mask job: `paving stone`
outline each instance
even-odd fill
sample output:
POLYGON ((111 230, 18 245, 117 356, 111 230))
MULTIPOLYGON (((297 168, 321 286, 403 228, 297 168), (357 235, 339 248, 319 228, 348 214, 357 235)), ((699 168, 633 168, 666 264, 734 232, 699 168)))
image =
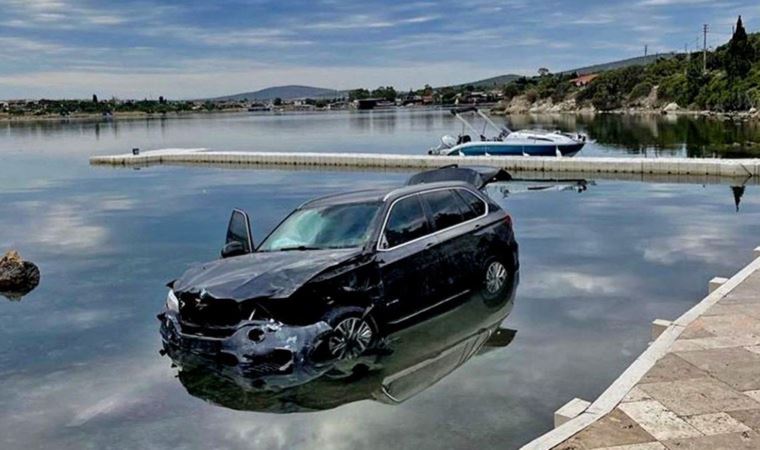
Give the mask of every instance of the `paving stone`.
POLYGON ((712 378, 692 379, 639 385, 640 388, 666 407, 680 416, 689 416, 710 413, 760 408, 760 404, 743 394, 732 389, 727 385, 712 378))
POLYGON ((746 432, 716 435, 687 439, 680 439, 665 441, 663 443, 668 449, 675 450, 757 450, 760 446, 760 435, 751 431, 744 431, 746 432))
POLYGON ((680 357, 739 391, 760 390, 760 355, 742 348, 727 348, 677 353, 680 357))
MULTIPOLYGON (((697 338, 688 340, 692 349, 697 348, 706 350, 713 349, 719 349, 737 347, 742 347, 760 345, 760 334, 756 334, 741 335, 726 335, 703 338, 697 338)), ((678 353, 683 350, 675 350, 671 348, 671 351, 678 353)))
POLYGON ((715 335, 707 330, 701 325, 695 325, 697 326, 688 325, 684 330, 679 337, 679 339, 691 339, 700 338, 715 337, 715 335))
POLYGON ((605 447, 596 450, 667 450, 667 448, 662 444, 658 442, 649 442, 651 443, 636 444, 619 446, 611 447, 605 447))
MULTIPOLYGON (((731 308, 732 311, 736 311, 736 314, 745 314, 751 317, 756 319, 760 319, 760 302, 741 302, 733 301, 729 298, 730 299, 724 299, 718 302, 713 308, 719 306, 727 308, 731 308)), ((755 293, 756 296, 760 297, 760 293, 755 293)))
MULTIPOLYGON (((760 303, 751 303, 747 304, 741 304, 737 307, 746 314, 757 319, 760 319, 760 303)), ((760 293, 757 295, 760 296, 760 293)))
POLYGON ((704 372, 673 353, 668 353, 657 362, 644 376, 639 383, 642 384, 696 378, 703 378, 709 376, 704 372))
POLYGON ((752 390, 748 391, 744 391, 743 393, 748 396, 754 400, 759 402, 760 404, 760 390, 752 390))
POLYGON ((601 419, 566 441, 554 449, 561 450, 574 450, 597 449, 601 447, 613 447, 623 445, 652 442, 657 441, 654 437, 648 433, 618 407, 601 419))
POLYGON ((697 343, 693 342, 695 340, 679 340, 675 341, 669 350, 674 353, 679 352, 695 351, 700 350, 704 350, 705 348, 697 343))
POLYGON ((750 410, 733 411, 727 413, 738 421, 752 429, 756 431, 760 430, 760 409, 754 409, 750 410))
POLYGON ((738 421, 726 413, 722 412, 686 417, 685 420, 704 435, 711 435, 731 433, 737 432, 750 431, 749 427, 738 421))
POLYGON ((760 354, 760 345, 757 346, 743 347, 747 350, 751 352, 756 354, 760 354))
POLYGON ((732 303, 721 303, 719 302, 707 310, 702 316, 703 317, 722 315, 735 315, 746 314, 742 304, 732 303))
POLYGON ((634 386, 626 395, 621 402, 631 402, 647 400, 652 400, 651 396, 646 393, 637 386, 634 386))
POLYGON ((760 320, 750 316, 748 316, 744 313, 733 314, 714 316, 702 316, 701 319, 703 328, 714 335, 719 336, 748 335, 753 334, 760 335, 760 320))
POLYGON ((621 404, 619 408, 624 412, 647 432, 658 440, 662 440, 701 436, 701 433, 664 406, 660 402, 653 400, 646 400, 648 401, 634 402, 621 404))

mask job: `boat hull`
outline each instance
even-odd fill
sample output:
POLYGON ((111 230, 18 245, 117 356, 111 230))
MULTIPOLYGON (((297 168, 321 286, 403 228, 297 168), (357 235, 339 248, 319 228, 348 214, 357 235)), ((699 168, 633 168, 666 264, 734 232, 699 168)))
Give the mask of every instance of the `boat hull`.
POLYGON ((449 155, 482 156, 486 155, 495 156, 521 156, 525 155, 534 156, 557 156, 557 150, 564 156, 568 157, 573 156, 579 152, 584 147, 585 143, 581 142, 576 143, 560 144, 551 143, 543 144, 512 143, 506 142, 475 142, 460 145, 453 148, 448 152, 449 155))

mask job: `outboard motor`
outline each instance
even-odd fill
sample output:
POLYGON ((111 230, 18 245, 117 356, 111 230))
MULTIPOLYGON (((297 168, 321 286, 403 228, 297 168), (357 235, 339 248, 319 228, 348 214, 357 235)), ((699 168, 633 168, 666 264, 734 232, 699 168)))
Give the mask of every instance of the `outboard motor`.
POLYGON ((441 139, 441 143, 443 147, 448 148, 453 148, 456 144, 457 146, 457 139, 450 135, 444 135, 441 139))

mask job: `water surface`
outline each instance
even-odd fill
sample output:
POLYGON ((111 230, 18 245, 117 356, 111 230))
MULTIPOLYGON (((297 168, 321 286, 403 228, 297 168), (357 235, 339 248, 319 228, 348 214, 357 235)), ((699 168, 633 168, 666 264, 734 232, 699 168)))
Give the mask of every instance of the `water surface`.
MULTIPOLYGON (((168 358, 160 355, 157 314, 167 293, 164 285, 194 263, 218 257, 230 208, 241 207, 252 213, 254 233, 260 239, 292 208, 315 196, 356 188, 397 186, 408 173, 254 170, 235 170, 194 167, 154 167, 139 170, 90 167, 85 158, 92 153, 111 153, 132 148, 205 146, 224 149, 311 150, 415 151, 444 130, 451 121, 442 114, 338 115, 251 118, 240 116, 126 122, 4 125, 0 140, 0 249, 15 248, 42 268, 41 286, 17 303, 0 298, 0 448, 292 448, 381 449, 512 448, 551 428, 553 411, 575 396, 593 400, 647 346, 651 319, 676 317, 704 296, 709 278, 733 274, 748 261, 760 235, 760 198, 757 186, 746 186, 738 212, 731 187, 599 181, 583 193, 552 191, 517 195, 498 199, 512 214, 521 251, 521 280, 512 312, 500 326, 517 331, 511 344, 474 357, 440 381, 397 406, 362 398, 324 411, 287 414, 232 410, 189 395, 168 358)), ((589 153, 624 155, 637 153, 638 142, 590 145, 589 153)), ((682 143, 666 151, 684 152, 682 143)), ((445 327, 456 327, 456 321, 445 320, 445 327)))

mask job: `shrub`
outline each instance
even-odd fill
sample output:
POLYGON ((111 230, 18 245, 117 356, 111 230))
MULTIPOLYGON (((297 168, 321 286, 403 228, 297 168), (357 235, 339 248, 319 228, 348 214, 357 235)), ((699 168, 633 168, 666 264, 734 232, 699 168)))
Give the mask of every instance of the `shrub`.
POLYGON ((652 84, 647 81, 643 81, 634 86, 630 93, 630 99, 637 99, 648 96, 653 88, 652 84))
POLYGON ((591 99, 592 103, 597 110, 607 111, 619 108, 623 105, 622 104, 620 97, 610 86, 605 84, 600 86, 599 87, 594 94, 593 98, 591 99))
POLYGON ((666 100, 677 103, 680 105, 686 105, 690 103, 688 85, 686 75, 680 72, 671 75, 664 79, 661 83, 658 90, 658 96, 666 100))

